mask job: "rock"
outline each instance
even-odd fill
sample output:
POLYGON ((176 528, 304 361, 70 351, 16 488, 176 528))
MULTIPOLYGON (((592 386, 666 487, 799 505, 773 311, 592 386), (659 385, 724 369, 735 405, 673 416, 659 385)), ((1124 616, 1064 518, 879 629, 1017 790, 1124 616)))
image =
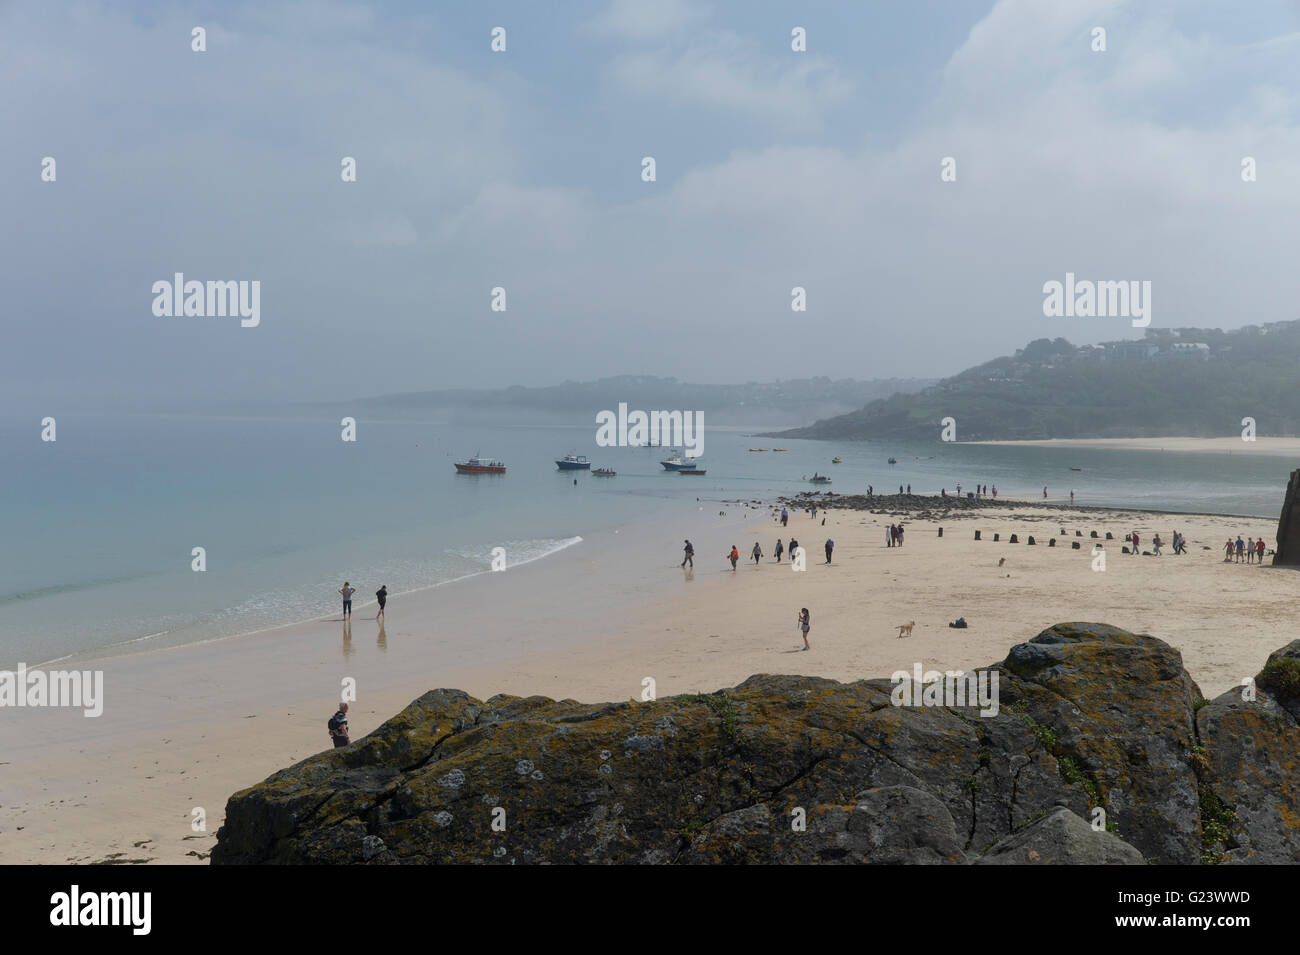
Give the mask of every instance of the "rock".
POLYGON ((1146 862, 1137 849, 1105 830, 1093 830, 1090 824, 1067 808, 1057 808, 1028 826, 1021 832, 1000 840, 977 860, 975 864, 1027 864, 1142 865, 1146 862))
POLYGON ((1280 515, 1276 535, 1277 544, 1272 564, 1280 566, 1300 564, 1300 505, 1300 469, 1291 472, 1280 515))
POLYGON ((1176 650, 1159 640, 1100 624, 1066 623, 1047 629, 980 674, 998 679, 997 707, 892 705, 895 683, 881 678, 845 684, 815 677, 760 675, 719 693, 668 697, 648 702, 593 704, 501 695, 482 702, 456 690, 432 690, 353 745, 316 754, 229 798, 212 864, 657 863, 959 863, 1016 861, 1110 863, 1146 860, 1155 863, 1300 861, 1300 727, 1268 686, 1289 692, 1290 661, 1300 662, 1300 640, 1275 654, 1258 679, 1254 704, 1228 694, 1196 711, 1199 695, 1176 650), (1094 808, 1104 808, 1111 833, 1091 831, 1094 808), (507 831, 490 828, 497 807, 506 812, 507 831))
POLYGON ((1071 548, 1077 550, 1081 549, 1081 545, 1079 541, 1071 541, 1071 548))

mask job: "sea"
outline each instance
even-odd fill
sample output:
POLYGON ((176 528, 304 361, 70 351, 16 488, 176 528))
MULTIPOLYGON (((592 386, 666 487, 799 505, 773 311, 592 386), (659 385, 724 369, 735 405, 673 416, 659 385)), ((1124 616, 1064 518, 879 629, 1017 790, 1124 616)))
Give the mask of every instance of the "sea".
POLYGON ((829 442, 754 437, 763 428, 707 428, 699 464, 704 476, 683 476, 661 468, 662 447, 598 448, 595 423, 483 425, 458 420, 357 419, 355 441, 343 441, 339 415, 309 412, 272 416, 61 414, 54 441, 42 441, 39 418, 1 417, 0 668, 177 645, 254 632, 338 612, 338 587, 353 582, 360 606, 382 582, 393 596, 491 571, 494 553, 513 566, 577 547, 592 533, 657 521, 702 501, 763 500, 810 490, 893 493, 901 486, 920 494, 996 485, 1002 498, 1064 500, 1073 488, 1078 504, 1253 516, 1241 530, 1273 536, 1292 461, 1286 457, 1123 450, 1090 450, 893 441, 829 442), (460 475, 452 465, 475 454, 504 460, 506 475, 460 475), (567 452, 586 454, 594 466, 614 468, 615 478, 557 469, 555 461, 567 452), (815 472, 833 478, 825 489, 807 483, 815 472))

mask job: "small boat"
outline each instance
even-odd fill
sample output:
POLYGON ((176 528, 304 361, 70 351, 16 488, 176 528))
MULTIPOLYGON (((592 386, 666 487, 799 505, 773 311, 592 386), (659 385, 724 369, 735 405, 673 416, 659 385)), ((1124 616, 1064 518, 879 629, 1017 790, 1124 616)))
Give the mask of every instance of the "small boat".
POLYGON ((897 459, 893 457, 888 458, 888 463, 891 465, 897 464, 897 459))
POLYGON ((680 453, 674 452, 669 459, 660 462, 664 469, 670 471, 677 471, 694 468, 694 458, 683 458, 680 453))
POLYGON ((830 484, 831 480, 829 477, 820 475, 815 473, 813 477, 809 479, 810 483, 819 484, 830 484))
POLYGON ((592 475, 604 477, 612 477, 616 475, 616 471, 606 468, 596 468, 591 471, 592 475))
POLYGON ((705 469, 683 468, 685 469, 678 469, 677 472, 682 475, 705 475, 706 473, 705 469))
POLYGON ((570 452, 561 459, 556 461, 557 467, 561 470, 569 470, 590 469, 590 463, 587 457, 570 452))
POLYGON ((1078 467, 1071 467, 1070 470, 1073 471, 1081 471, 1082 469, 1078 467))
POLYGON ((748 450, 751 452, 764 452, 770 450, 765 448, 749 448, 748 450))
POLYGON ((494 459, 484 458, 476 454, 463 463, 454 463, 458 473, 487 473, 502 474, 506 473, 506 465, 501 461, 494 459))
POLYGON ((783 448, 773 448, 772 451, 777 452, 784 452, 788 450, 784 448, 783 448))
POLYGON ((842 459, 841 458, 837 456, 832 459, 832 463, 837 464, 842 463, 842 459))

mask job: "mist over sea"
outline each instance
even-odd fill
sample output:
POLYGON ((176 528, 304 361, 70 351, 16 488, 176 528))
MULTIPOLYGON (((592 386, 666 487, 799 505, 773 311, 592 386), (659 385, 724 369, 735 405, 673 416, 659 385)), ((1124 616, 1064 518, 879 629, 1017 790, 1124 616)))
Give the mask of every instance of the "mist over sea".
POLYGON ((70 654, 169 646, 258 630, 339 612, 338 587, 351 580, 359 609, 383 583, 393 595, 490 571, 493 547, 504 547, 508 565, 546 557, 597 531, 687 514, 701 501, 765 499, 815 488, 804 480, 815 472, 831 475, 836 493, 896 493, 901 483, 919 494, 997 484, 1000 496, 1040 500, 1044 484, 1055 501, 1076 489, 1077 503, 1180 511, 1258 515, 1241 530, 1272 538, 1292 462, 1283 457, 944 444, 933 442, 822 442, 750 437, 754 430, 706 428, 700 476, 682 476, 662 469, 663 448, 597 448, 595 425, 487 425, 358 417, 356 443, 342 441, 339 418, 61 414, 57 418, 57 442, 41 442, 39 418, 0 418, 5 464, 0 474, 4 545, 0 550, 0 667, 53 660, 70 654), (478 453, 506 461, 505 476, 457 474, 452 463, 478 453), (570 450, 590 457, 593 466, 617 469, 614 479, 557 470, 555 460, 570 450), (194 547, 206 549, 206 572, 191 570, 194 547))

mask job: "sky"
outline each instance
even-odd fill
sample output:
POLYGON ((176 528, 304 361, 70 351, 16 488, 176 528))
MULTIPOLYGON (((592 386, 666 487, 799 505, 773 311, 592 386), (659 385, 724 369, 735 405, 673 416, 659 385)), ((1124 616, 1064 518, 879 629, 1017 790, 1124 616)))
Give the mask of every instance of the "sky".
POLYGON ((943 377, 1046 336, 1081 343, 1141 336, 1124 317, 1045 317, 1043 285, 1073 272, 1081 279, 1151 281, 1151 327, 1227 327, 1300 318, 1300 3, 1176 0, 909 0, 905 2, 578 0, 562 3, 100 3, 0 1, 0 308, 0 403, 42 409, 335 400, 436 388, 541 385, 621 374, 658 374, 706 384, 806 377, 943 377), (260 319, 155 315, 153 286, 179 271, 189 280, 260 282, 260 319), (792 311, 792 288, 805 288, 807 311, 792 311), (356 159, 356 182, 342 179, 343 157, 356 159), (1242 181, 1243 157, 1254 158, 1256 181, 1242 181), (206 50, 192 50, 194 27, 206 30, 206 50), (955 181, 940 178, 944 157, 955 160, 955 181), (643 180, 643 157, 655 158, 655 181, 643 180), (492 50, 493 28, 505 29, 505 51, 492 50), (505 288, 505 311, 491 309, 495 287, 505 288), (806 51, 791 49, 796 26, 806 33, 806 51))

